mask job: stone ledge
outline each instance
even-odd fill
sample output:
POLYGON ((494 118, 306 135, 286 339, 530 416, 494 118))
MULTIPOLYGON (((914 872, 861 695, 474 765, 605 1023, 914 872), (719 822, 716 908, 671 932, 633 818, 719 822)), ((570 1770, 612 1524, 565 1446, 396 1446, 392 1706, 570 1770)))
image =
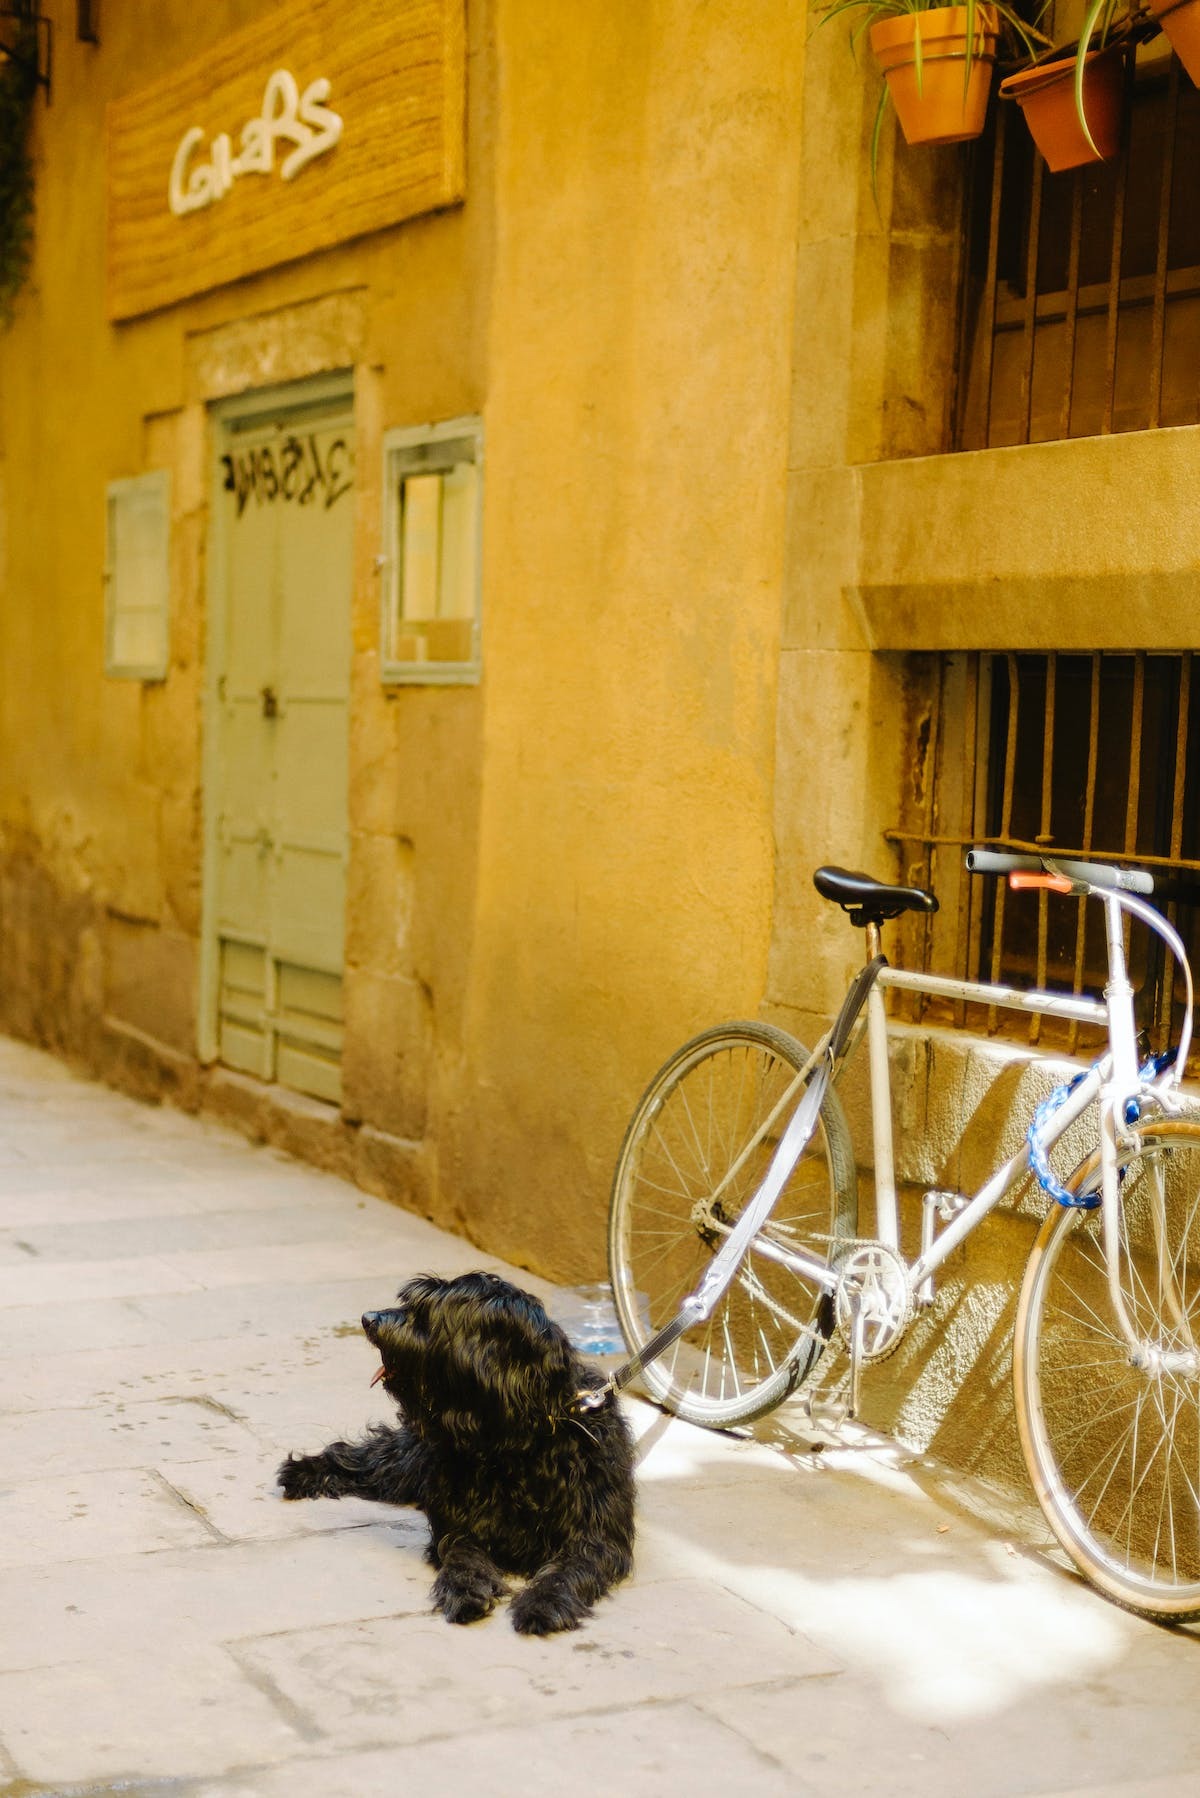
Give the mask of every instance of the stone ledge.
POLYGON ((101 1022, 96 1049, 100 1073, 107 1082, 134 1098, 153 1103, 167 1101, 190 1113, 200 1110, 203 1070, 198 1062, 142 1030, 107 1014, 101 1022))
POLYGON ((233 1126, 255 1141, 265 1142, 311 1164, 349 1179, 353 1179, 353 1126, 347 1125, 337 1106, 223 1067, 213 1066, 204 1074, 201 1113, 233 1126))
POLYGON ((428 1141, 399 1137, 373 1125, 346 1118, 335 1105, 219 1065, 206 1066, 134 1026, 106 1016, 86 1060, 87 1070, 95 1077, 143 1103, 166 1103, 227 1125, 253 1141, 269 1145, 426 1218, 433 1216, 434 1152, 428 1141))

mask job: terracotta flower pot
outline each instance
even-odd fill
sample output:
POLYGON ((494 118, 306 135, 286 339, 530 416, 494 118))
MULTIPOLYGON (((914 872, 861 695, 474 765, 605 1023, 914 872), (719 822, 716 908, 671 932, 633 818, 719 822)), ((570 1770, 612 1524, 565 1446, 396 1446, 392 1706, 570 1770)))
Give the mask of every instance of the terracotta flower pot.
POLYGON ((1148 0, 1150 10, 1157 19, 1177 56, 1194 84, 1200 87, 1200 0, 1148 0))
POLYGON ((887 18, 870 27, 870 44, 883 72, 907 144, 953 143, 979 136, 984 127, 1000 21, 991 6, 977 6, 975 16, 975 39, 969 74, 965 80, 968 9, 964 6, 949 6, 887 18), (919 31, 921 62, 918 75, 916 40, 919 31))
POLYGON ((1088 142, 1075 105, 1075 55, 1021 69, 1001 82, 1000 94, 1019 103, 1032 136, 1052 172, 1058 172, 1112 157, 1119 149, 1124 85, 1125 47, 1119 44, 1088 53, 1085 62, 1083 93, 1084 110, 1095 148, 1088 142))

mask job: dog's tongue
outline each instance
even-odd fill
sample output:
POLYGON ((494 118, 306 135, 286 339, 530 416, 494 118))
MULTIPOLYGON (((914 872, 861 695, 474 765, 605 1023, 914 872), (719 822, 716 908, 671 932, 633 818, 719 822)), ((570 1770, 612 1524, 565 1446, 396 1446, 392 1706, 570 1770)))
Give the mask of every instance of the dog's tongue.
POLYGON ((372 1377, 370 1384, 373 1386, 381 1381, 385 1376, 385 1368, 382 1362, 372 1377))

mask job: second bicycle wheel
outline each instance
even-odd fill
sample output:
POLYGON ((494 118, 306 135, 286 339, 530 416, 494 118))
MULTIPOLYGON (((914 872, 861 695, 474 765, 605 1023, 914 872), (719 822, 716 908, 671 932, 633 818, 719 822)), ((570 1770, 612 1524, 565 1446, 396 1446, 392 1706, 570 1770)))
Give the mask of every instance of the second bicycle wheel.
MULTIPOLYGON (((1168 1119, 1137 1125, 1121 1150, 1121 1221, 1120 1288, 1136 1341, 1131 1346, 1118 1322, 1109 1292, 1100 1211, 1053 1207, 1041 1229, 1025 1273, 1014 1332, 1015 1401, 1021 1442, 1040 1504, 1059 1542, 1084 1574, 1118 1603, 1157 1618, 1183 1619, 1200 1616, 1200 1124, 1168 1119)), ((1077 1190, 1098 1190, 1098 1154, 1079 1168, 1071 1183, 1077 1190)))
MULTIPOLYGON (((677 1313, 760 1184, 804 1088, 786 1098, 809 1054, 787 1033, 755 1021, 713 1028, 684 1045, 654 1078, 633 1115, 619 1156, 610 1207, 609 1260, 615 1304, 626 1340, 635 1351, 677 1313)), ((769 1252, 794 1247, 833 1261, 838 1240, 855 1235, 857 1211, 855 1167, 849 1132, 839 1100, 831 1091, 825 1095, 815 1132, 726 1291, 708 1319, 690 1330, 640 1375, 650 1394, 686 1420, 724 1428, 757 1417, 786 1397, 819 1356, 833 1310, 820 1290, 799 1278, 769 1252)))

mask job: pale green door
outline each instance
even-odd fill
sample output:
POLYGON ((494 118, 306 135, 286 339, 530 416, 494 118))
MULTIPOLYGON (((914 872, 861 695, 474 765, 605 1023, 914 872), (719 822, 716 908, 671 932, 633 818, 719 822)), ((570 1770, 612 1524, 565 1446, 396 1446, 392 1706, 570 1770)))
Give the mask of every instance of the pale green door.
POLYGON ((353 431, 347 404, 337 407, 225 421, 216 495, 220 622, 214 720, 219 739, 210 765, 216 790, 212 840, 217 1054, 224 1064, 332 1101, 340 1099, 348 764, 348 719, 353 517, 353 431))

